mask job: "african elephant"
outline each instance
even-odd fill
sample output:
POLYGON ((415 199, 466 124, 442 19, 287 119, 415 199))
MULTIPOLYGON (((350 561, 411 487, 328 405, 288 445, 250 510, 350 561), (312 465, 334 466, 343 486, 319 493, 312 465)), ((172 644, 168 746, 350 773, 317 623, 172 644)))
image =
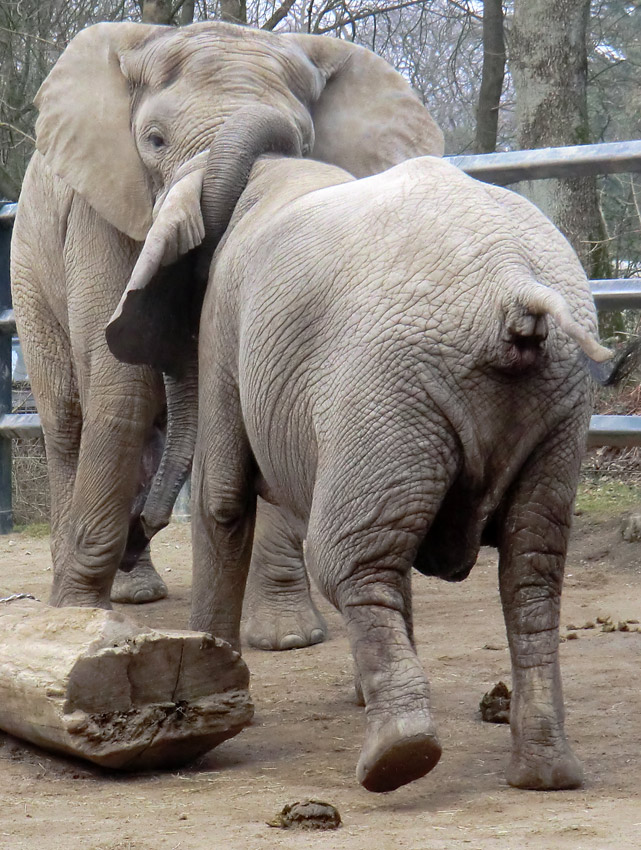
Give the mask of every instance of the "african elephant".
MULTIPOLYGON (((81 32, 66 49, 38 92, 37 148, 25 177, 13 235, 12 277, 16 319, 45 435, 52 500, 53 605, 108 606, 112 581, 120 562, 132 563, 152 532, 168 519, 168 503, 190 463, 184 456, 165 474, 160 513, 149 490, 164 413, 165 393, 159 371, 170 361, 176 366, 166 390, 194 379, 190 350, 197 330, 187 314, 197 311, 215 240, 201 230, 200 193, 208 151, 226 117, 250 102, 265 102, 289 119, 295 128, 295 151, 339 164, 359 175, 374 173, 417 153, 442 154, 442 134, 406 81, 383 60, 367 50, 337 39, 300 35, 281 35, 218 23, 199 23, 181 29, 129 23, 102 23, 81 32), (178 282, 195 306, 178 315, 152 366, 124 365, 111 357, 103 332, 134 268, 143 244, 165 264, 165 283, 178 282), (199 245, 185 260, 172 265, 172 258, 199 245), (149 505, 147 526, 139 516, 144 504, 149 505), (170 354, 179 348, 183 359, 170 354)), ((272 576, 257 593, 265 614, 259 619, 270 635, 256 634, 256 642, 280 648, 322 639, 322 626, 309 599, 298 552, 279 551, 283 533, 272 547, 266 537, 260 551, 270 553, 272 576), (279 619, 273 600, 280 589, 292 589, 292 616, 279 619)), ((149 561, 124 596, 156 599, 164 590, 149 561)), ((192 414, 180 427, 191 428, 192 414)))
MULTIPOLYGON (((230 118, 210 154, 218 169, 202 188, 208 229, 226 232, 214 256, 200 324, 198 427, 193 472, 194 585, 191 626, 221 635, 239 648, 242 598, 250 560, 257 495, 278 506, 304 531, 306 565, 325 596, 344 616, 366 707, 366 733, 356 775, 367 790, 387 792, 428 773, 442 752, 430 713, 428 682, 415 651, 412 630, 410 568, 454 582, 468 577, 482 543, 498 546, 500 589, 513 667, 512 757, 507 776, 510 785, 535 789, 575 788, 583 775, 566 739, 558 651, 560 595, 574 498, 591 408, 591 376, 612 354, 598 343, 595 311, 586 275, 568 242, 532 204, 507 190, 479 183, 437 157, 417 158, 360 181, 336 166, 294 158, 259 157, 239 201, 234 197, 248 172, 241 150, 245 122, 267 121, 264 110, 249 109, 230 118)), ((107 336, 117 353, 138 345, 137 327, 149 310, 156 285, 152 263, 124 295, 107 336)))

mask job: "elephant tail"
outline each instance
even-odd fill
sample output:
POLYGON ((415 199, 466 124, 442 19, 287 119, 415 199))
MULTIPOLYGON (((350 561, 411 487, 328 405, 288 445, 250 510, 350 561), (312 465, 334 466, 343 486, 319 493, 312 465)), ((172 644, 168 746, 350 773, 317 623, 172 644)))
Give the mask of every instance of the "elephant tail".
POLYGON ((573 315, 565 298, 558 292, 535 281, 529 281, 510 293, 503 303, 505 332, 504 341, 508 346, 510 366, 518 365, 531 366, 541 345, 547 336, 548 316, 562 330, 579 345, 583 353, 587 369, 594 380, 603 385, 614 385, 623 381, 637 368, 641 359, 641 340, 636 340, 617 353, 600 344, 596 336, 588 331, 573 315))

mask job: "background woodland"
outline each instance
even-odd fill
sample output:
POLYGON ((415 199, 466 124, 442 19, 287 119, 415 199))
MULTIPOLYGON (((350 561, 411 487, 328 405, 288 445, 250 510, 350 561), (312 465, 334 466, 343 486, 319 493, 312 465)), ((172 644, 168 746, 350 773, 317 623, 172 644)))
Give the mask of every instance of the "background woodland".
MULTIPOLYGON (((34 148, 35 107, 32 100, 44 78, 73 36, 86 26, 102 21, 141 21, 179 26, 202 20, 225 20, 275 31, 302 31, 355 41, 382 55, 406 77, 445 132, 446 154, 456 154, 641 139, 641 0, 437 0, 144 0, 0 0, 0 200, 17 200, 25 170, 34 148)), ((606 177, 540 181, 514 187, 534 200, 568 236, 592 278, 641 276, 641 175, 623 174, 606 177)), ((47 521, 49 505, 42 440, 14 440, 14 513, 18 522, 47 521)), ((600 314, 601 334, 608 340, 638 333, 638 312, 600 314)), ((641 413, 640 388, 631 387, 614 401, 610 393, 599 400, 600 412, 641 413)), ((30 409, 29 387, 21 388, 16 409, 30 409)))
MULTIPOLYGON (((15 200, 34 145, 35 109, 32 102, 38 87, 69 41, 83 28, 98 21, 142 21, 181 26, 195 21, 221 19, 276 31, 302 31, 353 40, 381 54, 408 79, 445 132, 447 154, 466 153, 612 141, 641 138, 641 0, 455 0, 183 0, 0 0, 0 198, 15 200)), ((573 243, 591 277, 628 277, 641 272, 641 178, 627 174, 599 179, 543 181, 520 188, 541 206, 573 243)))

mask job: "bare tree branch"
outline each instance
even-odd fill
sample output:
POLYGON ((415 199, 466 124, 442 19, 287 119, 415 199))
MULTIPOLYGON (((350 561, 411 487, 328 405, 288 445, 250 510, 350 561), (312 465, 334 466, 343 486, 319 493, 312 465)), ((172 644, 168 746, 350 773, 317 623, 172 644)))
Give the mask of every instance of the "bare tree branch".
POLYGON ((17 200, 20 192, 20 183, 13 178, 0 162, 0 199, 15 201, 17 200))
POLYGON ((183 0, 180 18, 180 26, 187 26, 193 22, 195 10, 195 0, 183 0))
POLYGON ((447 0, 448 4, 464 12, 468 16, 475 19, 480 22, 482 21, 482 16, 473 11, 469 4, 464 4, 460 3, 455 0, 447 0))
POLYGON ((261 29, 269 30, 273 30, 278 23, 286 17, 297 0, 284 0, 281 6, 270 17, 263 25, 261 29))
POLYGON ((483 65, 481 85, 478 100, 475 149, 477 153, 487 153, 496 151, 498 124, 498 114, 505 71, 505 61, 504 24, 502 0, 484 0, 483 23, 483 65))
POLYGON ((23 131, 18 127, 12 124, 5 122, 0 121, 0 127, 4 127, 9 129, 17 133, 30 142, 35 146, 35 138, 23 131))
POLYGON ((145 23, 167 25, 171 23, 172 19, 172 13, 169 0, 144 0, 142 12, 142 21, 145 23))
POLYGON ((246 0, 220 0, 220 11, 222 20, 230 23, 243 24, 247 24, 247 17, 246 0))
POLYGON ((60 45, 53 41, 45 39, 34 34, 18 30, 14 30, 1 26, 0 25, 0 30, 9 33, 13 36, 19 36, 26 39, 31 39, 55 48, 61 52, 64 50, 65 45, 60 45))
MULTIPOLYGON (((319 27, 320 17, 313 31, 316 34, 324 34, 355 23, 366 18, 392 11, 414 7, 422 5, 423 0, 405 0, 405 2, 396 3, 383 8, 370 7, 353 14, 348 12, 346 16, 341 18, 333 24, 325 27, 319 27)), ((323 15, 327 13, 323 11, 323 15)))

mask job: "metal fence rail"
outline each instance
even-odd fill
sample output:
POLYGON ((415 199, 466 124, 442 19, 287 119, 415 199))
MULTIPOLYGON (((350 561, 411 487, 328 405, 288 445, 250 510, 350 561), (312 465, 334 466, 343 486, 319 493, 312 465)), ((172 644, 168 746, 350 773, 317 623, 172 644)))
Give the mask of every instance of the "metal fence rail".
POLYGON ((450 157, 450 161, 472 176, 483 181, 499 185, 506 185, 522 181, 550 178, 562 178, 641 171, 641 141, 622 142, 591 145, 559 147, 533 150, 450 157))
MULTIPOLYGON (((476 178, 493 184, 504 185, 529 180, 641 171, 641 141, 624 142, 478 155, 449 157, 449 161, 476 178)), ((11 489, 11 438, 39 436, 42 432, 39 415, 30 413, 12 414, 12 339, 16 332, 10 294, 9 265, 10 236, 15 214, 15 204, 0 205, 0 535, 12 530, 11 489)), ((608 446, 625 447, 641 446, 641 416, 606 416, 596 415, 591 418, 588 447, 608 446)), ((598 310, 641 309, 641 278, 591 281, 592 293, 598 310)))

